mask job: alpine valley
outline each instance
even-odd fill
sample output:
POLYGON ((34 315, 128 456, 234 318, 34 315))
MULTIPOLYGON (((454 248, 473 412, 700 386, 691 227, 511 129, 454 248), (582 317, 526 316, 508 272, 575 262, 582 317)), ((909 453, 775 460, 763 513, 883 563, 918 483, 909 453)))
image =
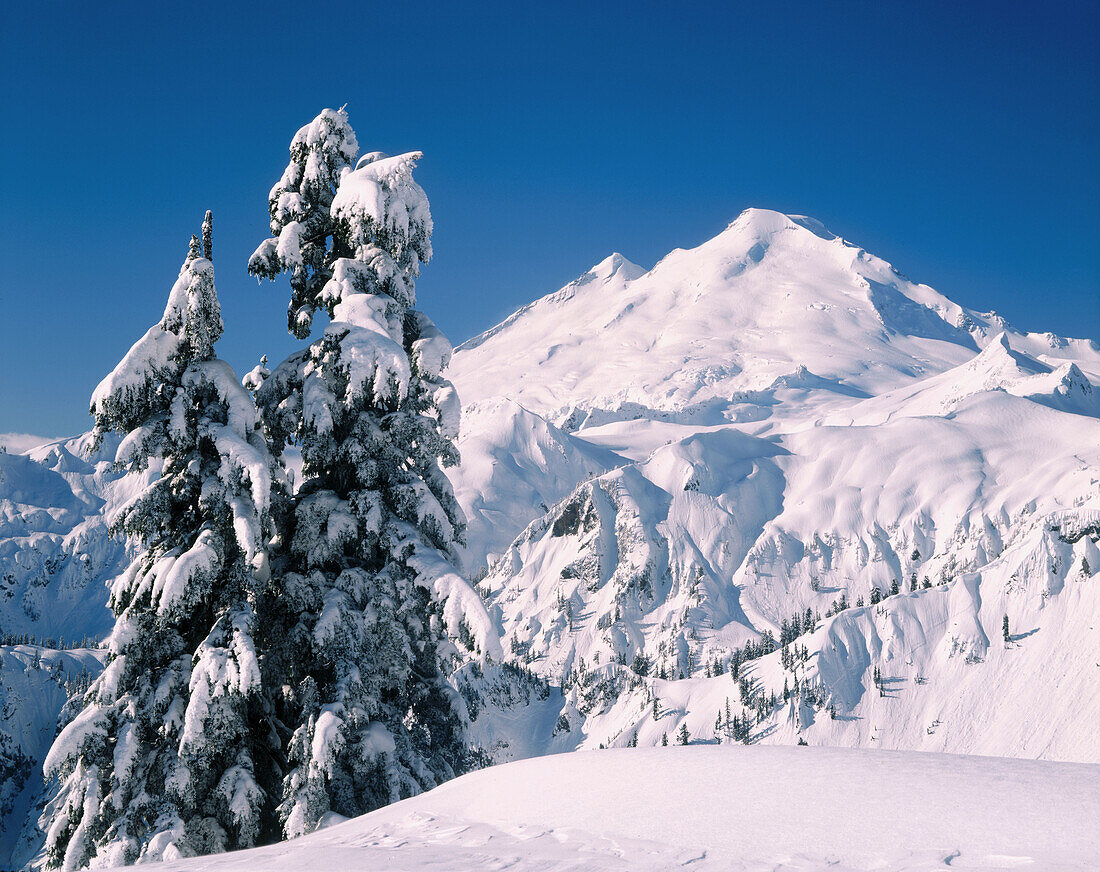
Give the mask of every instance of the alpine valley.
MULTIPOLYGON (((462 557, 488 608, 501 642, 451 676, 466 702, 472 737, 497 763, 573 750, 674 744, 820 745, 1100 763, 1100 392, 1100 349, 1094 341, 1017 331, 994 313, 971 312, 806 218, 752 208, 699 248, 672 251, 649 271, 615 253, 572 282, 456 348, 447 373, 462 400, 461 464, 448 471, 468 523, 462 557)), ((134 487, 113 470, 114 443, 89 453, 87 436, 0 456, 0 704, 0 868, 21 867, 40 849, 41 765, 71 693, 102 667, 94 642, 111 629, 107 583, 126 563, 126 547, 108 529, 134 487)))

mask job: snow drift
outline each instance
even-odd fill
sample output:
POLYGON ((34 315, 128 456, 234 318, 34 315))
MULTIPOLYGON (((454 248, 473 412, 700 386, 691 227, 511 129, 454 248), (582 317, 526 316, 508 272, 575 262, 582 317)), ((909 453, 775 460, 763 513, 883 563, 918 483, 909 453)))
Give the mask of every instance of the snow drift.
POLYGON ((1088 868, 1100 849, 1094 822, 1100 808, 1098 766, 899 752, 874 752, 846 749, 693 747, 566 754, 508 764, 464 776, 427 793, 311 835, 267 848, 149 866, 159 872, 226 872, 257 869, 293 872, 303 868, 412 870, 445 869, 454 872, 500 869, 560 872, 598 869, 643 872, 685 867, 704 870, 913 870, 960 867, 979 870, 1041 869, 1050 871, 1088 868))

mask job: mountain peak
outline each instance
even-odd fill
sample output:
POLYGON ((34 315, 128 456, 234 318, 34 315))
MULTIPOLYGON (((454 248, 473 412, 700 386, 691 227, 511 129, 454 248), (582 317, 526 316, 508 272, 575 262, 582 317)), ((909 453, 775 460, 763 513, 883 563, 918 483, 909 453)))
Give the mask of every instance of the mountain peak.
POLYGON ((1051 373, 1051 367, 1028 355, 1011 348, 1006 331, 1002 331, 973 359, 966 365, 973 371, 1012 373, 1021 376, 1051 373))
POLYGON ((755 207, 746 208, 726 229, 744 232, 749 232, 757 236, 764 237, 783 230, 791 229, 794 223, 790 217, 783 213, 773 210, 755 207))
MULTIPOLYGON (((829 233, 818 221, 765 209, 747 209, 720 234, 690 249, 674 249, 647 272, 614 252, 568 285, 519 310, 497 326, 461 345, 450 374, 466 403, 505 395, 557 425, 583 421, 585 427, 640 418, 685 423, 743 421, 790 416, 804 405, 829 405, 878 395, 974 361, 964 378, 965 395, 1050 370, 1034 356, 1046 354, 1050 346, 1008 330, 1012 348, 994 320, 968 311, 927 286, 913 283, 883 260, 829 233), (770 393, 782 389, 784 407, 778 407, 770 393)), ((1057 358, 1078 358, 1069 344, 1057 358)), ((1086 352, 1081 360, 1100 359, 1086 352)))
POLYGON ((756 207, 748 207, 726 228, 749 234, 761 239, 768 237, 778 232, 797 229, 806 230, 823 240, 830 241, 839 238, 816 219, 801 215, 790 215, 773 210, 756 207))
POLYGON ((594 280, 606 281, 613 277, 617 276, 627 281, 631 281, 645 274, 646 270, 642 267, 633 263, 618 252, 613 252, 576 280, 575 284, 585 284, 594 280))

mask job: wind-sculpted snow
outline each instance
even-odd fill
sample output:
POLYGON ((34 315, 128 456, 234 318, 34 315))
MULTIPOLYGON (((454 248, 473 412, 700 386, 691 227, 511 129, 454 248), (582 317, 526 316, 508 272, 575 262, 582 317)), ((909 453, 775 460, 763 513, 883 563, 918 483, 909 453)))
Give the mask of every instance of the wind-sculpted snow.
POLYGON ((1095 615, 1100 503, 1100 350, 1093 341, 1016 332, 998 316, 968 311, 807 220, 751 209, 716 238, 691 251, 675 251, 645 275, 606 263, 457 349, 450 375, 474 413, 462 426, 463 465, 453 473, 458 496, 473 522, 467 564, 490 566, 482 587, 499 622, 507 656, 564 691, 551 748, 674 742, 681 728, 705 740, 866 744, 1085 760, 1099 760, 1097 695, 1086 690, 1097 668, 1086 616, 1095 615), (614 466, 532 463, 547 438, 566 456, 566 443, 614 451, 614 466), (478 415, 518 403, 523 411, 483 428, 478 415), (517 535, 503 555, 498 541, 517 535))
POLYGON ((694 747, 577 753, 516 762, 464 776, 425 794, 278 846, 149 866, 157 872, 233 872, 259 869, 281 872, 309 869, 353 869, 545 872, 661 872, 681 868, 711 872, 761 872, 765 870, 926 872, 936 869, 1010 870, 1020 868, 1059 872, 1093 868, 1100 844, 1094 822, 1100 811, 1100 767, 1093 765, 831 748, 694 747))
POLYGON ((459 446, 463 459, 461 470, 454 476, 457 495, 467 515, 467 572, 481 575, 507 548, 522 529, 570 493, 576 483, 627 463, 623 457, 565 432, 508 399, 500 398, 478 405, 467 405, 463 410, 459 446))
POLYGON ((1100 416, 1100 399, 1091 382, 1074 362, 1066 362, 1055 368, 1013 348, 1003 331, 974 358, 945 372, 896 389, 827 416, 827 423, 876 424, 898 417, 948 416, 968 398, 985 392, 1002 391, 1058 410, 1095 417, 1100 416))

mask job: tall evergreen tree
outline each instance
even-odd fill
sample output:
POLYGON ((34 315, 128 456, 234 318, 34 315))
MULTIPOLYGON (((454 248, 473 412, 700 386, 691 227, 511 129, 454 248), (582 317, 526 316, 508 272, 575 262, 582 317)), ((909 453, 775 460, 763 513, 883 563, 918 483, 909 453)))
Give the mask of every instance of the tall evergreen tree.
POLYGON ((269 198, 273 237, 262 244, 249 262, 253 273, 270 277, 288 271, 292 290, 288 328, 295 336, 307 337, 316 309, 324 309, 332 319, 319 338, 275 368, 255 392, 276 453, 292 440, 302 447, 303 477, 283 538, 286 544, 276 570, 281 581, 284 636, 272 681, 288 687, 278 713, 288 732, 288 768, 280 811, 287 837, 310 831, 329 812, 352 816, 433 786, 470 766, 461 700, 448 686, 446 673, 462 648, 496 654, 499 646, 478 595, 453 569, 465 521, 441 467, 457 463, 458 398, 443 373, 452 348, 428 317, 415 309, 415 283, 421 263, 430 259, 432 224, 426 195, 411 175, 420 153, 389 157, 373 152, 355 162, 356 138, 343 111, 326 110, 292 139, 290 164, 269 198))
POLYGON ((258 592, 269 576, 265 546, 271 532, 270 497, 276 474, 253 402, 228 365, 214 357, 214 345, 223 331, 211 262, 199 255, 196 237, 171 292, 162 320, 141 338, 92 395, 97 440, 110 430, 126 433, 116 459, 129 470, 137 494, 120 513, 115 526, 132 537, 140 553, 112 584, 109 602, 117 621, 107 641, 107 668, 83 695, 84 710, 57 736, 44 767, 61 780, 60 793, 43 815, 49 865, 66 869, 208 853, 253 845, 260 834, 266 798, 260 771, 271 758, 256 645, 258 592))

